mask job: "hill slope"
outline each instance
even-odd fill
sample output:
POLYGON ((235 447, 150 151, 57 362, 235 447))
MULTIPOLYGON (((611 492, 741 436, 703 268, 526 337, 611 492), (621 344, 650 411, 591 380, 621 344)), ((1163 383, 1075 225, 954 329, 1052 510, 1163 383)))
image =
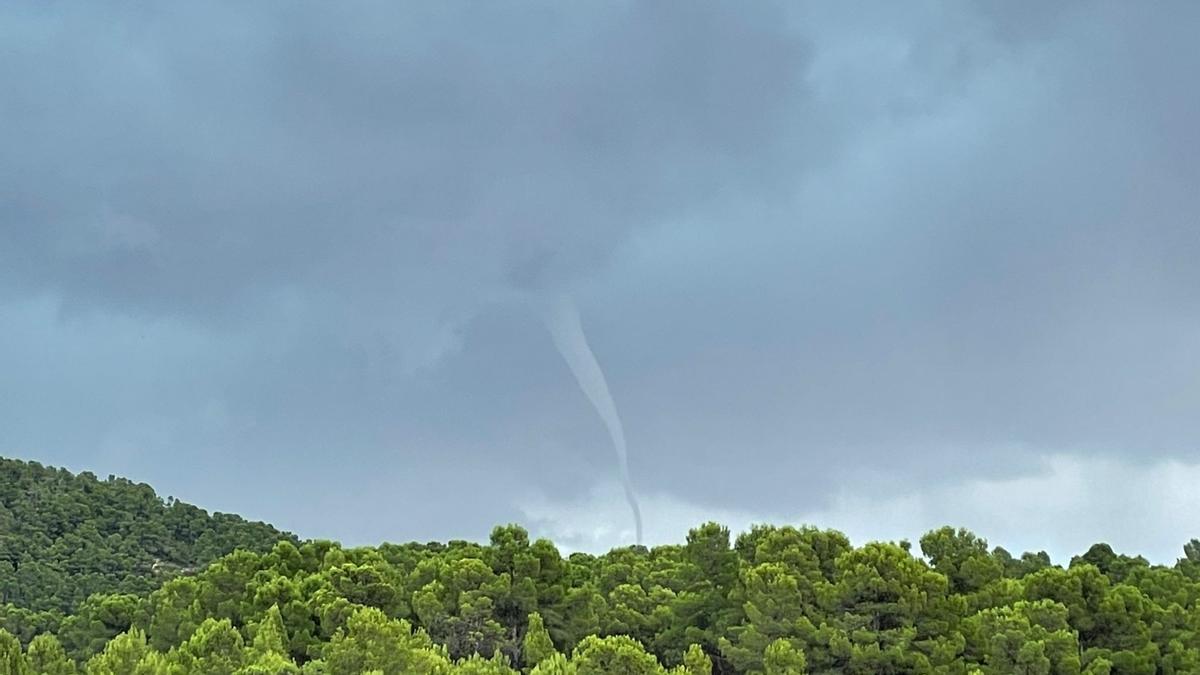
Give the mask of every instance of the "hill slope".
POLYGON ((159 499, 149 487, 115 479, 104 481, 18 462, 1 462, 0 480, 3 535, 6 592, 24 604, 54 607, 39 613, 0 604, 0 673, 142 675, 356 675, 361 673, 455 675, 739 675, 836 673, 1142 675, 1200 673, 1200 541, 1191 540, 1175 565, 1155 565, 1098 543, 1061 566, 1041 552, 1015 556, 966 530, 944 527, 921 536, 918 557, 909 542, 870 542, 855 546, 840 532, 809 527, 759 525, 737 536, 714 522, 691 529, 682 545, 619 548, 602 555, 561 554, 555 546, 515 525, 496 527, 489 542, 411 543, 349 548, 327 541, 300 542, 269 527, 159 499), (154 568, 156 558, 187 567, 235 546, 243 548, 182 576, 154 568), (67 617, 57 612, 91 587, 106 590, 78 603, 67 617))
POLYGON ((263 553, 282 538, 295 541, 295 537, 264 523, 250 522, 234 515, 209 512, 177 500, 163 501, 150 486, 119 478, 97 479, 91 472, 78 474, 29 462, 0 458, 0 603, 36 611, 71 612, 92 593, 146 593, 176 573, 196 569, 238 548, 263 553))

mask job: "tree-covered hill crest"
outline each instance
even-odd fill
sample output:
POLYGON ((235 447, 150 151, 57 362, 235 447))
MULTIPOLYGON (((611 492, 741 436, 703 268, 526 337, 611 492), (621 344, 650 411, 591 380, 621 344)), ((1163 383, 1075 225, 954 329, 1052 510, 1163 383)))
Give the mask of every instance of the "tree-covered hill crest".
POLYGON ((193 571, 237 549, 266 552, 278 541, 296 538, 264 523, 249 522, 235 515, 208 512, 184 502, 159 497, 150 486, 115 477, 102 480, 90 473, 76 474, 36 463, 0 458, 0 602, 29 610, 70 612, 92 593, 147 593, 175 574, 193 571))
MULTIPOLYGON (((736 536, 711 522, 691 530, 683 544, 563 556, 550 540, 534 540, 518 525, 497 527, 486 544, 458 541, 347 548, 325 541, 300 542, 285 536, 268 545, 241 547, 191 574, 168 575, 152 590, 92 594, 67 615, 8 607, 0 617, 0 673, 185 674, 254 675, 288 673, 322 674, 631 675, 798 675, 804 673, 975 675, 1171 675, 1200 672, 1200 542, 1192 540, 1174 565, 1156 565, 1098 544, 1061 566, 1042 553, 1012 554, 963 529, 940 528, 920 538, 919 553, 906 543, 871 542, 855 546, 840 532, 807 527, 760 525, 736 536)), ((143 492, 138 486, 110 481, 127 499, 143 492)))

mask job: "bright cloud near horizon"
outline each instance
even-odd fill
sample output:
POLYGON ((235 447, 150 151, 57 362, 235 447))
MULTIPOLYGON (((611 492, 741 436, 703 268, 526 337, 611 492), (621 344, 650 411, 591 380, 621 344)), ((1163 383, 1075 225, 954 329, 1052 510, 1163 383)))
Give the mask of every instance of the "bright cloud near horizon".
POLYGON ((916 537, 939 524, 963 525, 1013 552, 1045 549, 1061 561, 1097 540, 1168 563, 1193 536, 1200 446, 1200 104, 1197 3, 977 2, 861 3, 591 2, 127 5, 13 2, 0 9, 0 455, 133 478, 203 507, 270 521, 302 535, 365 542, 486 537, 492 525, 516 520, 572 549, 601 550, 633 539, 608 436, 547 334, 531 299, 571 295, 621 414, 650 544, 679 540, 700 521, 805 523, 842 529, 856 539, 916 537))

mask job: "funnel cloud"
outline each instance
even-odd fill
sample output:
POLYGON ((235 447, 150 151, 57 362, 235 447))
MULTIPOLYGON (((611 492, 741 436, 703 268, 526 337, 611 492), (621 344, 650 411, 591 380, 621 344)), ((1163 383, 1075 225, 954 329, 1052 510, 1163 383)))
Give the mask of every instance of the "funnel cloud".
POLYGON ((569 297, 562 295, 555 300, 546 314, 546 324, 556 346, 585 394, 602 420, 609 434, 617 456, 619 473, 626 500, 634 518, 637 544, 641 545, 643 541, 643 525, 638 499, 631 480, 628 464, 627 446, 622 423, 602 369, 588 343, 581 322, 577 307, 569 297))

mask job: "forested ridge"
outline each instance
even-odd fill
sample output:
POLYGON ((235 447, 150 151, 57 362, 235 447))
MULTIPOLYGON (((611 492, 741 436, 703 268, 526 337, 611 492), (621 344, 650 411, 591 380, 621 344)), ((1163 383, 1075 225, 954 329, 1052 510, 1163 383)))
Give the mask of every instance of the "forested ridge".
POLYGON ((161 500, 145 485, 5 461, 0 466, 0 564, 5 604, 0 619, 0 675, 67 674, 115 675, 332 673, 337 675, 423 673, 586 675, 605 673, 697 675, 730 673, 1163 674, 1200 673, 1200 542, 1193 539, 1173 566, 1153 565, 1100 544, 1059 566, 1043 553, 1012 555, 963 529, 943 528, 924 535, 918 544, 875 542, 854 546, 839 532, 808 527, 758 526, 737 536, 712 522, 690 530, 683 545, 619 548, 602 555, 563 554, 547 539, 532 540, 519 525, 497 526, 487 544, 459 541, 346 548, 328 541, 300 541, 272 527, 161 500))
POLYGON ((264 523, 249 522, 236 515, 208 512, 179 500, 160 498, 150 486, 115 477, 102 480, 90 473, 76 474, 36 463, 0 458, 0 606, 8 617, 15 607, 34 612, 70 613, 92 593, 147 593, 176 573, 195 570, 236 549, 267 552, 277 540, 296 538, 264 523))

